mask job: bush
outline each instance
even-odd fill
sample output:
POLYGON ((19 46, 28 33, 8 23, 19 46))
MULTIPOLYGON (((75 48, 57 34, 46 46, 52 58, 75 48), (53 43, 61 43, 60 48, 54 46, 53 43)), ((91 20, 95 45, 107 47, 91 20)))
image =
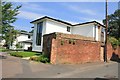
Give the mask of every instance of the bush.
POLYGON ((109 37, 108 41, 112 44, 113 48, 114 48, 119 45, 120 45, 119 39, 118 41, 117 39, 113 37, 109 37))
POLYGON ((36 61, 44 63, 49 63, 49 59, 44 55, 39 55, 41 56, 34 56, 30 57, 30 60, 36 61))

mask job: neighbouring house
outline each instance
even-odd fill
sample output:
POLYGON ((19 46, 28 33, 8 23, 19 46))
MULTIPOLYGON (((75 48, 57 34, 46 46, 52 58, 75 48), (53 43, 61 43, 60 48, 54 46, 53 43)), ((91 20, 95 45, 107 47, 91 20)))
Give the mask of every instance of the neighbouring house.
POLYGON ((5 43, 5 41, 2 37, 1 35, 0 38, 0 46, 2 47, 5 43))
POLYGON ((10 47, 10 49, 16 50, 17 49, 17 45, 22 46, 20 48, 24 50, 28 50, 28 48, 32 46, 32 34, 27 32, 19 32, 21 33, 17 34, 17 36, 13 43, 10 47))
POLYGON ((43 17, 39 19, 35 20, 29 23, 33 23, 34 25, 33 39, 32 50, 33 51, 35 51, 42 52, 43 48, 43 35, 52 33, 57 32, 68 34, 81 35, 89 38, 90 39, 94 40, 92 41, 97 41, 103 43, 104 45, 105 37, 105 26, 96 21, 87 22, 73 25, 73 24, 60 20, 45 16, 46 17, 43 17))

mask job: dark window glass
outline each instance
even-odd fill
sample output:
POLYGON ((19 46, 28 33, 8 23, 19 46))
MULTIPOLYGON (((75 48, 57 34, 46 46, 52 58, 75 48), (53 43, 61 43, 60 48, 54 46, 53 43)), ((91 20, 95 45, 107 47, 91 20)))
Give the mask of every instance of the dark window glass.
POLYGON ((67 26, 67 31, 70 32, 70 27, 67 26))
POLYGON ((43 22, 41 22, 37 24, 37 32, 36 39, 36 43, 37 45, 41 45, 42 32, 42 30, 43 22))

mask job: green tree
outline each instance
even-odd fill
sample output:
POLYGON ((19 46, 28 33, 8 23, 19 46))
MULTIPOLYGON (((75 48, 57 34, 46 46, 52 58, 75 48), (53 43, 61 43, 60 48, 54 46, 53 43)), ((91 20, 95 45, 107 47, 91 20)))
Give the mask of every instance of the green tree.
POLYGON ((17 19, 16 17, 19 13, 19 8, 20 10, 21 6, 15 6, 17 7, 13 6, 14 5, 10 2, 2 2, 2 35, 4 40, 5 38, 6 43, 6 47, 9 48, 9 47, 13 42, 15 38, 18 31, 13 28, 15 27, 10 25, 15 22, 17 19))
MULTIPOLYGON (((108 24, 109 22, 108 28, 109 36, 115 37, 117 40, 120 38, 120 9, 116 10, 113 14, 108 15, 108 24)), ((103 22, 105 25, 106 20, 104 18, 103 22)))

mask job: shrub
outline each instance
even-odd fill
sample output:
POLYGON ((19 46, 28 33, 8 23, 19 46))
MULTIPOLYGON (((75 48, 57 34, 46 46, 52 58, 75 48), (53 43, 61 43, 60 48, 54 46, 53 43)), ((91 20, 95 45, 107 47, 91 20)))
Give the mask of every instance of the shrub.
POLYGON ((112 44, 113 48, 117 48, 115 47, 119 45, 119 42, 116 38, 112 37, 109 37, 108 41, 112 44))
POLYGON ((49 59, 44 55, 39 55, 41 56, 34 56, 30 57, 30 60, 36 61, 44 63, 49 63, 49 59))

